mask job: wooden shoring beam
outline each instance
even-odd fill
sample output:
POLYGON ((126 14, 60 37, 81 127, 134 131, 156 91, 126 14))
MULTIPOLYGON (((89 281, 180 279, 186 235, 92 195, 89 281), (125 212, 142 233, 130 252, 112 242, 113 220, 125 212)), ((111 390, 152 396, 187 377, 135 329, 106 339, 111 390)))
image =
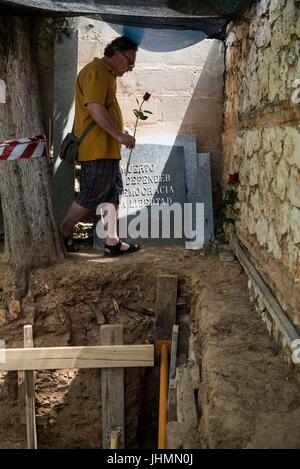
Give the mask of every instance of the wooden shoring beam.
POLYGON ((286 343, 292 352, 294 350, 292 346, 294 340, 300 339, 300 335, 288 318, 278 302, 271 292, 269 288, 255 268, 249 260, 239 243, 238 239, 231 229, 230 236, 230 245, 248 277, 253 283, 268 311, 286 342, 286 343))
POLYGON ((177 396, 176 373, 177 351, 178 335, 179 325, 173 325, 171 349, 170 367, 169 378, 168 403, 168 421, 177 421, 177 396))
POLYGON ((126 345, 104 346, 89 346, 25 348, 14 348, 2 350, 3 359, 0 362, 0 371, 25 370, 59 369, 76 368, 93 368, 154 367, 154 345, 146 345, 126 345))
MULTIPOLYGON (((155 328, 156 350, 160 355, 159 402, 159 410, 158 449, 165 449, 167 442, 167 433, 168 397, 169 385, 168 387, 169 357, 169 346, 171 342, 173 327, 176 322, 176 309, 177 301, 178 279, 177 275, 158 275, 156 279, 156 319, 155 328)), ((155 387, 159 384, 157 375, 152 383, 155 387)))
MULTIPOLYGON (((101 383, 102 405, 102 445, 103 449, 110 449, 112 443, 119 449, 125 449, 125 408, 124 385, 124 368, 101 369, 101 383), (112 442, 112 435, 118 436, 114 438, 112 442)), ((101 345, 119 345, 123 344, 123 327, 120 323, 115 325, 103 325, 100 329, 100 341, 101 345)))
MULTIPOLYGON (((117 440, 114 438, 114 444, 117 444, 118 449, 125 449, 125 406, 124 383, 124 368, 112 368, 105 370, 101 370, 101 383, 102 405, 102 445, 103 449, 107 449, 111 448, 112 440, 112 434, 117 436, 117 440)), ((119 345, 123 344, 123 326, 120 324, 104 324, 100 329, 100 345, 119 345)))
MULTIPOLYGON (((27 446, 28 449, 37 449, 36 417, 35 414, 35 380, 34 371, 28 370, 24 372, 25 401, 26 409, 26 424, 27 446)), ((33 334, 31 325, 25 325, 23 329, 24 333, 24 348, 30 347, 31 349, 33 346, 33 334)))
POLYGON ((156 340, 171 340, 172 336, 173 325, 176 323, 177 286, 178 281, 178 277, 174 275, 158 275, 156 281, 156 315, 155 332, 156 340))

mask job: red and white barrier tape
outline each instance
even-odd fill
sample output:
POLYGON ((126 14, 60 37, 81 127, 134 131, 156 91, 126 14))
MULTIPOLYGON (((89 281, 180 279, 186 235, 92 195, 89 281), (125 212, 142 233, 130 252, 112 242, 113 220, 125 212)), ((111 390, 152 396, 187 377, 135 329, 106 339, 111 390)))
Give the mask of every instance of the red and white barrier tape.
POLYGON ((47 156, 47 145, 45 136, 41 135, 42 136, 38 136, 14 140, 0 141, 0 160, 13 160, 35 158, 47 156))

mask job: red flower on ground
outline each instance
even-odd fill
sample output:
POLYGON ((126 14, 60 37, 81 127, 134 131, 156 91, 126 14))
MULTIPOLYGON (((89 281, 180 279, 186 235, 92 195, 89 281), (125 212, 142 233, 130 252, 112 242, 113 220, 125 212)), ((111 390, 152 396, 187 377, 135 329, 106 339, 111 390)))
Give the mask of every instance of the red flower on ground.
POLYGON ((151 95, 150 93, 146 92, 143 97, 144 102, 145 101, 149 100, 149 99, 151 95))
POLYGON ((238 182, 239 182, 239 172, 235 172, 234 174, 229 174, 228 183, 229 184, 234 184, 238 182))

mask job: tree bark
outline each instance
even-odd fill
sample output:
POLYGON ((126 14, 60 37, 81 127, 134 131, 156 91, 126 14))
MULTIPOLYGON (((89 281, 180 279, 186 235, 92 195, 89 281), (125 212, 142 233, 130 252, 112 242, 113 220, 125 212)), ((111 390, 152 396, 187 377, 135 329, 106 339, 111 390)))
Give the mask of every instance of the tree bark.
MULTIPOLYGON (((38 267, 45 267, 60 259, 66 257, 59 230, 53 203, 49 166, 47 158, 42 157, 25 160, 7 161, 0 161, 0 192, 3 212, 5 244, 3 261, 11 265, 14 273, 15 290, 14 295, 16 299, 21 299, 26 295, 28 287, 28 274, 31 268, 38 267)), ((0 74, 7 83, 7 101, 0 115, 0 138, 6 139, 28 137, 43 133, 35 51, 33 40, 32 25, 27 18, 2 18, 0 20, 0 74)))
POLYGON ((15 161, 1 162, 0 183, 4 220, 5 240, 5 248, 3 260, 12 266, 16 274, 16 288, 20 297, 26 295, 26 277, 30 269, 36 267, 45 267, 65 256, 53 206, 52 195, 50 188, 50 178, 47 158, 43 158, 15 161))

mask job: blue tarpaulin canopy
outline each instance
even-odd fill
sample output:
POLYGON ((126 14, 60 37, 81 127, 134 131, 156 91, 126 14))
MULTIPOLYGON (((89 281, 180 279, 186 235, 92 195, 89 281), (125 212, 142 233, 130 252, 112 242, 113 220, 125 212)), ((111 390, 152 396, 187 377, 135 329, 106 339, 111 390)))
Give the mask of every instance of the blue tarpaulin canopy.
POLYGON ((127 37, 144 49, 157 52, 167 52, 182 49, 198 42, 206 38, 207 36, 203 31, 191 30, 182 30, 159 28, 161 29, 143 27, 125 26, 110 23, 109 25, 118 33, 127 37))
POLYGON ((158 51, 168 51, 186 47, 207 37, 221 39, 224 35, 226 24, 240 15, 252 4, 254 0, 115 0, 92 0, 88 1, 58 0, 0 0, 0 15, 6 14, 13 15, 66 16, 84 16, 108 22, 119 34, 129 37, 144 49, 158 51))

